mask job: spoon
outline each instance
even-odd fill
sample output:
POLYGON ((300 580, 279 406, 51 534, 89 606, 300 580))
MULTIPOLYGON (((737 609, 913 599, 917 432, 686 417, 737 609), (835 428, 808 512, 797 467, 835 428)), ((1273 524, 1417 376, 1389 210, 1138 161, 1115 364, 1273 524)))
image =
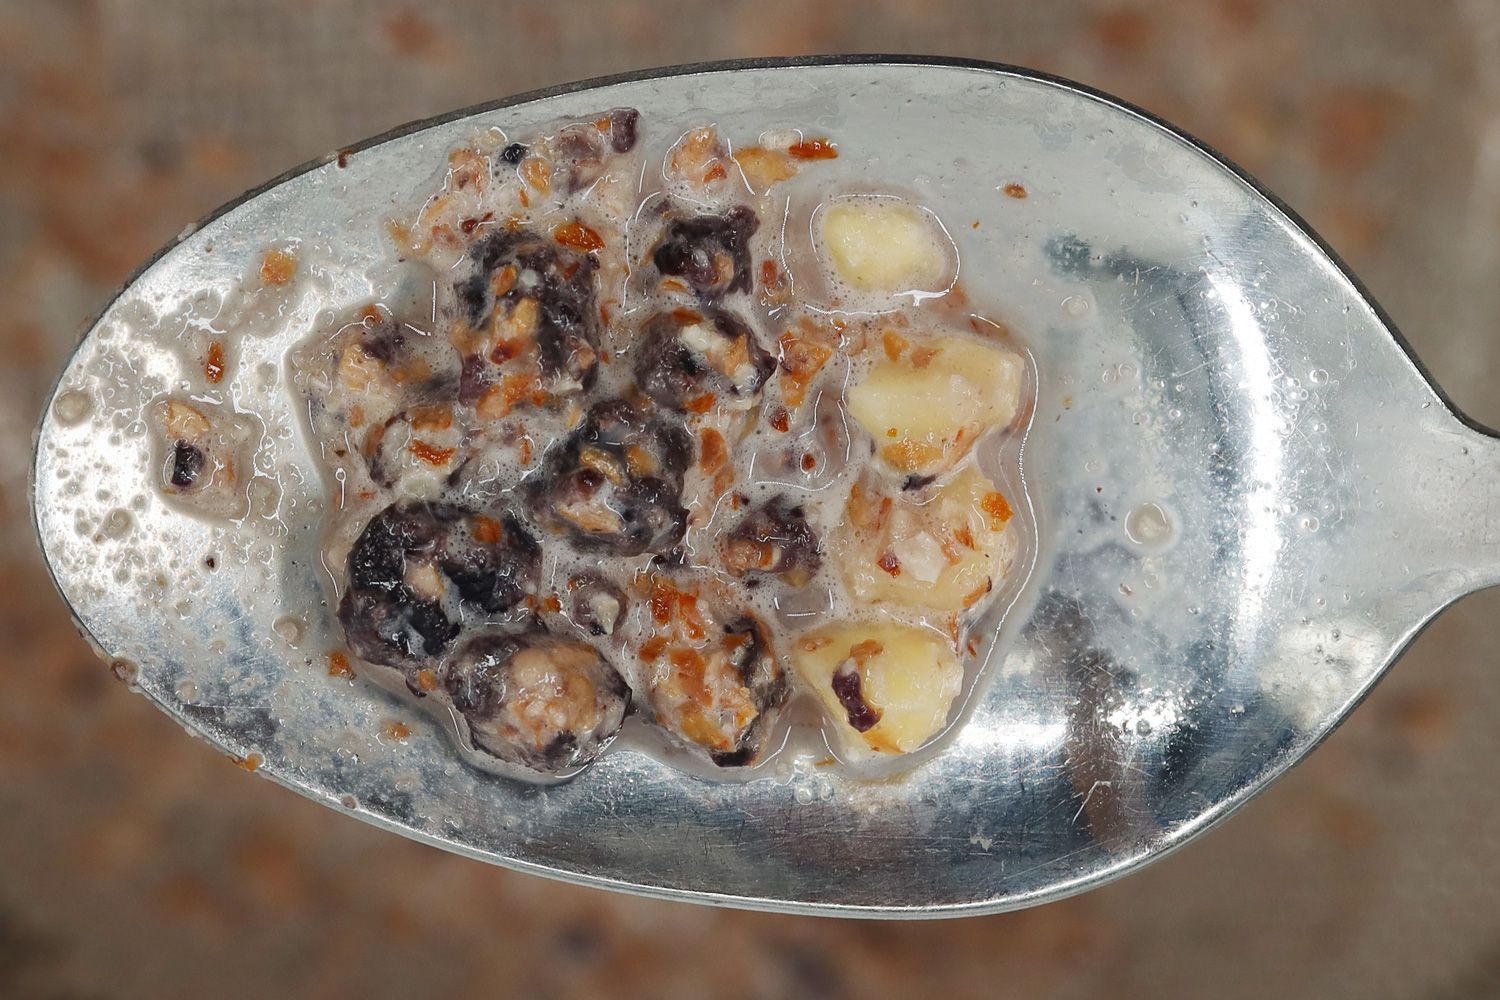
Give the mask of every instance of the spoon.
POLYGON ((122 678, 178 722, 243 764, 319 802, 420 841, 520 870, 649 895, 761 909, 877 916, 947 916, 1013 909, 1089 889, 1160 857, 1226 817, 1326 738, 1433 615, 1460 596, 1500 581, 1500 520, 1490 513, 1500 462, 1496 440, 1454 411, 1356 280, 1290 211, 1203 145, 1139 110, 1075 84, 995 64, 902 57, 842 57, 710 64, 615 77, 542 91, 409 126, 288 173, 189 229, 141 270, 98 319, 66 365, 40 423, 32 476, 35 526, 53 577, 84 633, 122 678), (319 563, 320 502, 328 493, 288 395, 283 354, 327 313, 369 298, 365 272, 387 253, 383 220, 431 187, 449 149, 488 126, 519 135, 540 124, 620 106, 638 107, 658 140, 711 120, 733 137, 796 124, 836 138, 841 170, 915 190, 956 235, 969 294, 994 302, 1035 354, 1040 386, 1023 463, 1041 534, 1037 567, 952 731, 893 779, 859 782, 808 761, 776 761, 742 781, 707 781, 640 753, 616 751, 570 782, 538 788, 463 765, 442 726, 375 688, 329 675, 326 652, 339 646, 319 563), (246 510, 216 523, 190 516, 157 493, 144 408, 182 378, 184 330, 222 331, 237 352, 222 393, 258 445, 246 510), (268 246, 296 246, 309 271, 294 294, 237 292, 268 246))

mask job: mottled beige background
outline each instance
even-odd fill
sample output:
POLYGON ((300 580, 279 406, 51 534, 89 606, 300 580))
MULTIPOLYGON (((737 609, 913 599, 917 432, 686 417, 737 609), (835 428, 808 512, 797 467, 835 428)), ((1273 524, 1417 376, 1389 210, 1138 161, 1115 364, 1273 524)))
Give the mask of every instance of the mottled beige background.
POLYGON ((42 395, 86 319, 145 255, 213 206, 289 166, 400 122, 537 86, 637 67, 730 56, 863 50, 948 53, 1020 63, 1076 78, 1150 107, 1228 153, 1298 208, 1352 263, 1454 397, 1477 417, 1499 424, 1500 286, 1500 3, 1495 0, 1209 0, 1015 3, 975 0, 466 3, 179 0, 2 0, 0 7, 0 473, 0 809, 0 996, 11 997, 840 997, 1493 997, 1500 994, 1499 594, 1471 598, 1441 618, 1339 734, 1226 827, 1144 873, 1080 898, 1018 914, 945 923, 842 922, 717 911, 581 890, 482 866, 383 834, 244 773, 118 685, 73 634, 35 554, 24 511, 27 446, 42 395))

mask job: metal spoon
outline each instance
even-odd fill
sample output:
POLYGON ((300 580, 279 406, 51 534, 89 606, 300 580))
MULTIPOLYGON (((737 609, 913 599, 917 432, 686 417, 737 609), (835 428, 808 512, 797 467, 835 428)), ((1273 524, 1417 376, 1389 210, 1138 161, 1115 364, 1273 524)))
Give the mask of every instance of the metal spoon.
POLYGON ((1227 816, 1326 737, 1430 618, 1459 596, 1500 581, 1500 519, 1493 514, 1500 446, 1449 405, 1354 279, 1288 209, 1211 151, 1149 115, 1074 84, 995 65, 895 56, 721 63, 616 77, 540 92, 406 127, 278 178, 186 232, 146 266, 107 309, 71 357, 39 426, 32 490, 37 532, 56 582, 84 631, 125 679, 192 732, 294 790, 387 829, 475 858, 582 883, 723 905, 878 916, 939 916, 1013 909, 1091 888, 1163 855, 1227 816), (809 764, 778 763, 746 782, 708 782, 634 752, 615 752, 573 781, 538 789, 460 764, 442 727, 376 690, 327 675, 324 654, 338 644, 319 579, 316 501, 326 493, 285 391, 282 354, 328 310, 371 295, 361 274, 384 253, 383 219, 431 185, 450 147, 488 125, 514 132, 616 106, 638 107, 658 139, 711 119, 734 137, 795 124, 837 137, 843 170, 916 189, 957 236, 970 293, 996 303, 1033 349, 1042 378, 1025 466, 1043 537, 1039 566, 955 732, 896 780, 859 783, 809 764), (187 516, 154 493, 142 407, 181 378, 183 330, 239 326, 277 331, 241 340, 222 394, 261 436, 249 513, 218 526, 187 516), (282 299, 233 292, 269 245, 298 240, 313 276, 304 291, 282 299))

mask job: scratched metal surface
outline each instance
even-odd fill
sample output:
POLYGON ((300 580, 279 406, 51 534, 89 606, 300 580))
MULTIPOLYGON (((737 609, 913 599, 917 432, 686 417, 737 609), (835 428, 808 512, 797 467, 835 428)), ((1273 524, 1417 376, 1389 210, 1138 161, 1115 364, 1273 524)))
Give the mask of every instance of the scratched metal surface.
POLYGON ((161 709, 233 754, 262 753, 262 772, 336 809, 463 854, 569 879, 742 906, 884 915, 935 915, 1010 909, 1093 886, 1175 846, 1229 812, 1325 736, 1427 619, 1453 598, 1492 581, 1466 555, 1494 537, 1431 530, 1432 508, 1460 504, 1497 448, 1455 419, 1341 271, 1273 205, 1191 143, 1113 103, 1054 83, 972 66, 837 65, 634 80, 490 111, 379 144, 291 180, 189 235, 106 312, 59 382, 94 401, 86 418, 67 424, 49 407, 36 462, 37 528, 56 579, 101 648, 138 666, 133 681, 161 709), (370 688, 348 689, 277 640, 270 623, 289 610, 313 614, 307 650, 332 641, 317 613, 315 471, 280 384, 279 357, 317 312, 368 295, 360 271, 383 253, 378 219, 427 185, 449 146, 481 124, 511 128, 619 104, 642 107, 659 136, 712 117, 728 132, 755 135, 766 112, 835 134, 847 159, 916 187, 959 234, 961 254, 1035 351, 1042 382, 1025 467, 1043 538, 1039 570, 961 733, 899 781, 874 785, 797 767, 746 784, 701 782, 636 753, 615 753, 574 781, 547 789, 520 786, 461 766, 438 728, 370 688), (281 485, 243 522, 211 529, 168 507, 149 489, 139 406, 177 378, 177 357, 160 349, 193 323, 212 320, 261 248, 287 238, 321 253, 324 279, 295 299, 270 305, 276 333, 246 341, 228 399, 266 425, 256 467, 281 485), (1170 543, 1142 547, 1125 534, 1128 513, 1144 501, 1162 505, 1176 526, 1170 543), (381 742, 379 721, 411 716, 409 745, 381 742), (112 510, 128 511, 127 527, 88 544, 112 510), (1014 175, 1032 194, 1018 203, 996 189, 1014 175), (114 487, 80 487, 77 469, 97 470, 114 487))

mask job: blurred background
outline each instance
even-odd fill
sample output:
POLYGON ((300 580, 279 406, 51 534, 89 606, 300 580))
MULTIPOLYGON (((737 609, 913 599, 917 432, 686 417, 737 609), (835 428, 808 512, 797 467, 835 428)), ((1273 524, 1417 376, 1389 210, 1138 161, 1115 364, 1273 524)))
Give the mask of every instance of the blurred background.
POLYGON ((1229 824, 1148 870, 1083 897, 1012 915, 924 924, 821 920, 703 909, 578 889, 465 861, 376 831, 245 773, 125 690, 75 634, 39 562, 26 516, 26 469, 37 408, 75 338, 132 268, 187 224, 244 189, 298 163, 407 120, 571 79, 661 64, 742 56, 853 51, 942 53, 1022 64, 1079 80, 1145 106, 1216 146, 1296 207, 1351 264, 1463 409, 1493 425, 1500 416, 1500 14, 1497 0, 1053 0, 594 2, 231 0, 5 0, 0 5, 0 524, 0 996, 50 998, 209 996, 807 997, 1266 997, 1455 998, 1500 996, 1499 592, 1472 597, 1441 616, 1341 731, 1229 824))

